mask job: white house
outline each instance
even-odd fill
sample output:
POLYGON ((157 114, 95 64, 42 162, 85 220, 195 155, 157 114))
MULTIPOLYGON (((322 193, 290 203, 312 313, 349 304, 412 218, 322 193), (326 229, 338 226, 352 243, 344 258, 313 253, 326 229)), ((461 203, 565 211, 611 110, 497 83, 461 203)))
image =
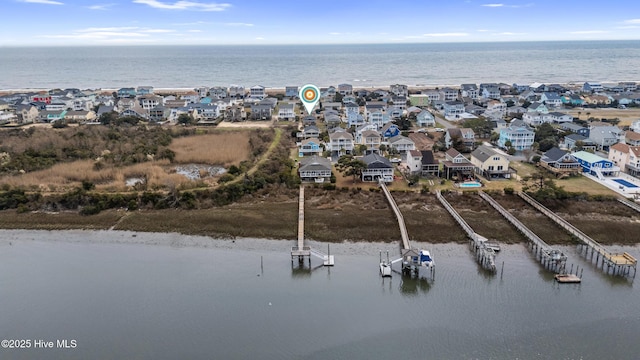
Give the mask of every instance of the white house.
POLYGON ((278 115, 278 119, 280 120, 287 121, 291 121, 295 119, 294 108, 294 104, 282 104, 279 106, 278 115))
POLYGON ((422 110, 417 116, 416 114, 416 121, 418 125, 418 126, 422 127, 429 126, 435 126, 436 123, 434 115, 430 112, 426 110, 422 110))
POLYGON ((349 133, 345 131, 336 131, 329 135, 330 139, 329 148, 330 151, 338 154, 339 155, 351 154, 354 149, 354 141, 353 136, 349 133))

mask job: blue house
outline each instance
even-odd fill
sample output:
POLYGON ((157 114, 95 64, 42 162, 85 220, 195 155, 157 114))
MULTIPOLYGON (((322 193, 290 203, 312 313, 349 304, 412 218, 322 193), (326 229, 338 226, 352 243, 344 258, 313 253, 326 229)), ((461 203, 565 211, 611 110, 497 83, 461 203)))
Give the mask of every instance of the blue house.
POLYGON ((299 149, 298 156, 301 157, 315 155, 319 155, 322 153, 323 149, 318 138, 309 138, 304 140, 298 144, 298 151, 299 149))
POLYGON ((297 93, 299 92, 297 86, 286 86, 285 89, 285 96, 288 97, 296 97, 300 94, 297 93))
POLYGON ((609 160, 588 152, 584 151, 580 151, 572 154, 572 155, 578 162, 582 167, 583 172, 602 178, 603 175, 616 175, 620 171, 620 167, 614 166, 613 162, 609 160))
POLYGON ((117 92, 117 97, 119 98, 123 98, 136 97, 137 93, 135 88, 120 88, 117 92))
POLYGON ((563 104, 569 104, 575 106, 580 106, 584 105, 584 100, 581 96, 576 94, 571 94, 573 95, 566 95, 561 98, 563 104))
POLYGON ((391 122, 388 122, 382 127, 381 132, 382 137, 386 139, 396 136, 400 134, 400 131, 397 125, 391 122))

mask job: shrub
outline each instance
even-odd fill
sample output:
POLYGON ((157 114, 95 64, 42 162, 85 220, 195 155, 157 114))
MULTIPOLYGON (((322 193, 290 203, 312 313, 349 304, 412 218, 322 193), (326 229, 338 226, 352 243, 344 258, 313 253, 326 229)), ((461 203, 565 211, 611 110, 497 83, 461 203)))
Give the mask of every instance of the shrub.
POLYGON ((515 193, 514 188, 510 187, 505 187, 504 189, 504 193, 507 195, 513 195, 515 193))

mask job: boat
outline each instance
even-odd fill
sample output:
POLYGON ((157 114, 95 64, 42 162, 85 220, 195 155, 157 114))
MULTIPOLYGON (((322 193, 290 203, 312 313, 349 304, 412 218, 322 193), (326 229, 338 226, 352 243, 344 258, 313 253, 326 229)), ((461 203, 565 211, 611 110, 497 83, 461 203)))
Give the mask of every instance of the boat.
POLYGON ((391 264, 386 262, 381 262, 380 265, 380 272, 382 277, 391 277, 391 264))
POLYGON ((432 268, 434 266, 434 262, 432 257, 431 256, 429 251, 425 250, 420 250, 420 253, 419 262, 421 266, 426 267, 432 268))

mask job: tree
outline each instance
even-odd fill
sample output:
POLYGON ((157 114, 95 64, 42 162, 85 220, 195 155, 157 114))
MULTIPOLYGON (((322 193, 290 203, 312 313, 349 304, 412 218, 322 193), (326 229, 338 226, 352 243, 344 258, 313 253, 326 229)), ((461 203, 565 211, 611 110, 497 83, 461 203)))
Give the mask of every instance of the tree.
POLYGON ((558 135, 556 131, 551 124, 547 123, 544 123, 542 124, 536 128, 535 135, 535 141, 539 142, 547 138, 554 138, 558 135))
POLYGON ((353 176, 353 182, 355 183, 357 177, 362 175, 362 172, 367 166, 365 162, 359 159, 354 158, 352 155, 344 155, 339 158, 336 168, 344 175, 349 177, 349 175, 353 176))
POLYGON ((179 115, 177 121, 179 124, 190 125, 195 124, 195 120, 191 115, 183 113, 179 115))
POLYGON ((98 119, 99 122, 104 125, 116 124, 118 116, 118 113, 114 111, 110 111, 112 112, 106 112, 100 115, 98 119))
POLYGON ((385 144, 381 144, 379 147, 379 151, 381 154, 385 152, 387 150, 387 146, 385 144))

